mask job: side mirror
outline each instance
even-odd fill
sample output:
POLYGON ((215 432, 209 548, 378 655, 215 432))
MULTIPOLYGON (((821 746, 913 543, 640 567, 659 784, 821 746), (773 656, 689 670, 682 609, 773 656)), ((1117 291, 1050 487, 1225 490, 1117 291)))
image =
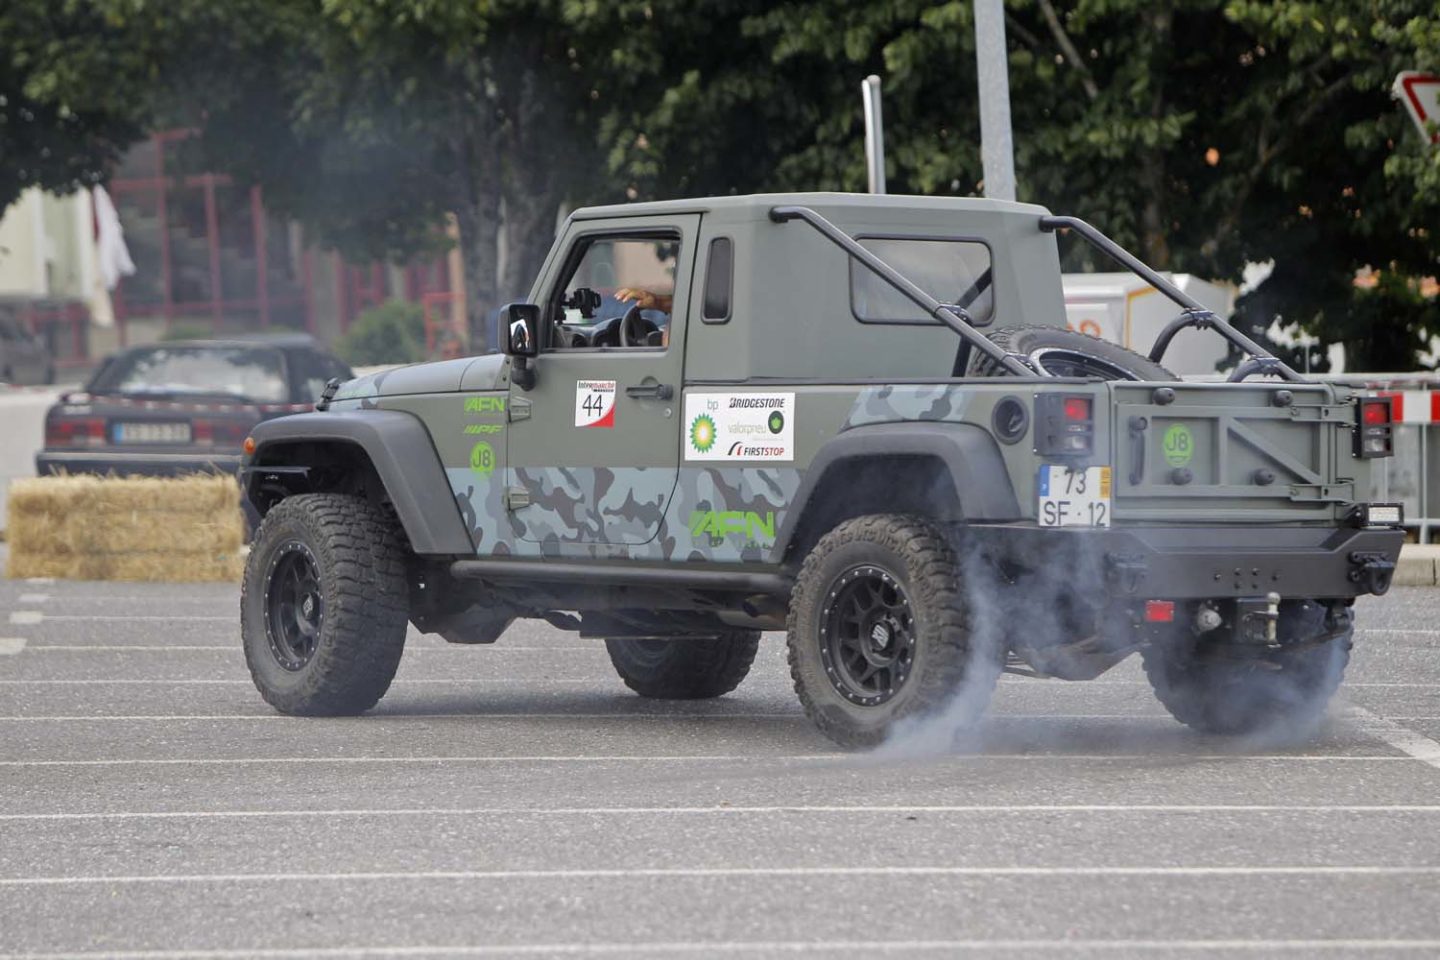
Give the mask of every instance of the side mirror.
POLYGON ((540 323, 540 309, 537 305, 525 303, 510 303, 501 309, 501 319, 506 331, 503 346, 505 354, 520 358, 532 358, 538 355, 538 335, 540 323))

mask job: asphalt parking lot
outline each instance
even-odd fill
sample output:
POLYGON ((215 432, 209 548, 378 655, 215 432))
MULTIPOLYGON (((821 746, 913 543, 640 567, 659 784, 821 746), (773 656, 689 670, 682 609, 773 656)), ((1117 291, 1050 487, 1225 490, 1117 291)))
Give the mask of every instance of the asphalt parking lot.
POLYGON ((1002 679, 990 718, 962 754, 900 761, 837 753, 803 718, 790 688, 780 636, 770 638, 745 685, 720 701, 678 704, 641 701, 619 683, 599 643, 524 624, 492 648, 464 648, 414 636, 389 696, 366 718, 300 721, 272 714, 253 691, 238 647, 237 586, 0 582, 0 956, 952 956, 1437 955, 1440 947, 1440 591, 1404 588, 1361 604, 1359 642, 1349 680, 1317 741, 1234 744, 1195 736, 1167 718, 1130 661, 1095 683, 1002 679))

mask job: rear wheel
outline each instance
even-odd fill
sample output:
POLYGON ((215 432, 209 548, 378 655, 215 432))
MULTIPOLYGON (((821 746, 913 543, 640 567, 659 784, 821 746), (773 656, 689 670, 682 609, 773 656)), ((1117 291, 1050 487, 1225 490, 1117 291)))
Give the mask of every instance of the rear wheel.
POLYGON ((1284 731, 1304 734, 1318 724, 1343 677, 1352 645, 1353 628, 1347 623, 1337 630, 1327 626, 1326 607, 1315 601, 1299 600, 1282 602, 1277 633, 1282 649, 1268 654, 1245 655, 1243 650, 1228 649, 1206 635, 1177 637, 1171 642, 1142 650, 1145 672, 1157 697, 1176 720, 1204 733, 1235 735, 1284 731))
MULTIPOLYGON (((1089 377, 1112 380, 1170 381, 1178 378, 1161 365, 1131 350, 1095 337, 1061 328, 1048 327, 1016 327, 997 330, 987 335, 992 342, 1008 352, 1022 355, 1036 368, 1051 376, 1066 377, 1089 377)), ((972 351, 968 376, 1002 376, 1005 372, 995 361, 978 351, 972 351)))
POLYGON ((660 699, 705 699, 717 697, 733 691, 747 675, 758 649, 760 635, 758 631, 732 630, 710 639, 652 639, 618 638, 605 641, 611 661, 625 685, 641 696, 660 699))
POLYGON ((960 564, 944 530, 920 518, 892 515, 868 515, 844 522, 820 539, 805 561, 796 580, 787 623, 789 663, 796 692, 808 716, 827 737, 844 746, 862 747, 880 744, 900 721, 952 710, 958 726, 976 719, 987 703, 997 675, 996 660, 972 645, 970 610, 960 564))
POLYGON ((353 715, 369 709, 385 694, 398 666, 404 646, 408 614, 408 588, 405 575, 405 554, 394 524, 378 507, 361 498, 334 494, 306 494, 285 499, 270 510, 257 531, 246 568, 241 600, 241 626, 246 659, 255 685, 266 701, 285 714, 318 716, 353 715))

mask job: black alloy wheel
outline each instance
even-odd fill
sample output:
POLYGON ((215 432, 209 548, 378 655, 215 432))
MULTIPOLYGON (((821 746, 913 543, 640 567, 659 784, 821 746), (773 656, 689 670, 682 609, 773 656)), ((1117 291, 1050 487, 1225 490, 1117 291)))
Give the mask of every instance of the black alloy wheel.
POLYGON ((904 684, 913 668, 916 640, 914 616, 907 594, 893 575, 882 567, 866 564, 849 569, 836 582, 821 611, 821 659, 831 683, 839 694, 857 705, 874 706, 889 700, 904 684))
POLYGON ((302 669, 314 655, 324 623, 325 607, 315 556, 308 546, 296 539, 282 544, 275 554, 266 578, 265 592, 266 630, 270 649, 280 667, 292 672, 302 669))

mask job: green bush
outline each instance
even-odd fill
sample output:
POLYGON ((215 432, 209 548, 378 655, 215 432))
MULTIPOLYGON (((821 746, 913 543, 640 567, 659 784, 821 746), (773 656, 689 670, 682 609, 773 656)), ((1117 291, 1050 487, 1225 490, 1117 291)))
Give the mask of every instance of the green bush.
POLYGON ((418 304, 399 301, 390 301, 361 313, 346 333, 335 341, 335 351, 343 359, 353 366, 419 362, 425 359, 425 340, 422 308, 418 304))
POLYGON ((203 340, 214 339, 213 324, 210 319, 177 318, 171 321, 169 328, 161 337, 162 342, 189 340, 203 340))

